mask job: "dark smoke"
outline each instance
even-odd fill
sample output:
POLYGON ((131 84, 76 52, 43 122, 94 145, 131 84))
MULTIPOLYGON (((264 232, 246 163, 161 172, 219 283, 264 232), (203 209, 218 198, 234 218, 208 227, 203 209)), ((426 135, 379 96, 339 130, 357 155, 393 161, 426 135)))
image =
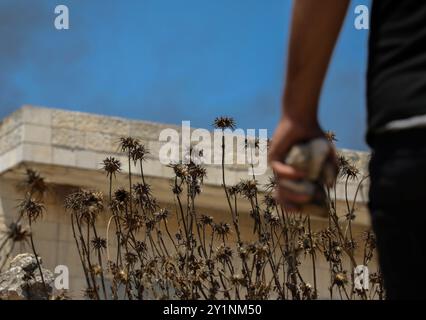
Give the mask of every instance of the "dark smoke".
POLYGON ((21 100, 23 93, 22 89, 16 83, 16 79, 12 77, 13 73, 18 69, 20 65, 25 63, 31 58, 31 47, 34 42, 34 38, 41 31, 47 20, 49 12, 39 1, 31 1, 16 0, 12 1, 1 1, 0 4, 0 118, 9 113, 17 107, 16 103, 21 100))

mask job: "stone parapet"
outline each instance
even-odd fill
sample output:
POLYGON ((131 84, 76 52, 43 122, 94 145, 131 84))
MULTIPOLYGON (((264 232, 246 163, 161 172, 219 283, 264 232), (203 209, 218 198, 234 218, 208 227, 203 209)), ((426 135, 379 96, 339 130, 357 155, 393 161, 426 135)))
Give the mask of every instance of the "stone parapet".
MULTIPOLYGON (((162 144, 159 140, 159 134, 161 130, 170 128, 181 132, 181 127, 174 125, 162 124, 145 121, 130 120, 122 118, 105 116, 40 107, 24 106, 0 122, 0 174, 12 169, 22 163, 66 167, 89 170, 99 170, 103 159, 109 156, 114 156, 122 161, 124 173, 129 171, 125 155, 120 152, 118 145, 120 137, 131 136, 139 139, 150 150, 151 154, 146 164, 146 174, 151 177, 170 178, 172 174, 171 169, 159 163, 158 158, 158 152, 162 144)), ((368 153, 349 150, 338 150, 359 169, 361 178, 367 174, 368 153)), ((227 184, 231 185, 248 178, 248 172, 246 167, 241 165, 226 165, 227 184)), ((206 184, 214 186, 221 186, 221 169, 219 165, 206 165, 208 173, 206 184)), ((353 199, 359 182, 350 180, 346 191, 344 187, 345 181, 339 181, 337 192, 337 199, 345 199, 345 192, 353 199)), ((367 180, 361 193, 358 192, 358 201, 365 202, 367 180)), ((257 177, 260 183, 265 183, 271 175, 270 169, 266 174, 257 177)), ((233 150, 235 158, 237 150, 233 150)))

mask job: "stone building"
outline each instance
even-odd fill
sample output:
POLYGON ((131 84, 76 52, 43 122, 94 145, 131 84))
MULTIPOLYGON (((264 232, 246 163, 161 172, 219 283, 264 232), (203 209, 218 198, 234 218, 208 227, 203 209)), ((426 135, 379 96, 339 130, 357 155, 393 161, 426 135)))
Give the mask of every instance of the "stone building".
MULTIPOLYGON (((46 205, 46 214, 34 227, 34 236, 41 256, 46 267, 52 270, 58 265, 66 265, 70 271, 70 291, 73 296, 81 296, 81 292, 84 287, 84 281, 71 230, 69 216, 63 208, 64 197, 72 191, 79 187, 98 190, 108 193, 106 174, 100 169, 102 160, 112 155, 121 160, 124 166, 122 174, 118 175, 115 185, 126 185, 128 168, 125 156, 118 151, 119 137, 130 136, 138 138, 149 148, 151 155, 146 163, 145 172, 159 202, 165 206, 173 206, 173 196, 170 190, 171 169, 158 162, 158 151, 161 145, 158 139, 160 130, 167 128, 174 128, 179 131, 180 127, 169 125, 54 109, 30 106, 24 106, 0 122, 0 226, 10 223, 17 216, 17 203, 23 196, 18 183, 23 179, 26 167, 39 171, 45 177, 49 187, 45 201, 46 205)), ((198 204, 200 210, 219 219, 227 219, 228 212, 221 185, 221 166, 209 165, 207 169, 208 173, 204 188, 198 204)), ((345 191, 349 199, 356 202, 357 215, 353 225, 356 235, 369 228, 369 220, 365 205, 368 185, 368 181, 356 192, 359 180, 349 181, 346 191, 343 181, 339 181, 337 188, 338 211, 345 215, 345 191)), ((368 154, 346 150, 340 150, 360 169, 360 177, 365 176, 368 154)), ((247 169, 236 165, 228 165, 226 168, 227 182, 230 186, 247 177, 247 169)), ((328 265, 318 267, 325 272, 318 277, 320 288, 326 289, 329 284, 328 265)), ((248 205, 242 204, 241 210, 247 214, 247 219, 241 218, 243 233, 250 234, 252 230, 248 216, 248 205)), ((327 217, 313 216, 312 221, 316 229, 327 224, 327 217)), ((258 177, 259 183, 266 182, 270 173, 258 177)), ((106 219, 100 231, 106 232, 106 219)), ((15 251, 28 251, 28 248, 15 248, 15 251)))

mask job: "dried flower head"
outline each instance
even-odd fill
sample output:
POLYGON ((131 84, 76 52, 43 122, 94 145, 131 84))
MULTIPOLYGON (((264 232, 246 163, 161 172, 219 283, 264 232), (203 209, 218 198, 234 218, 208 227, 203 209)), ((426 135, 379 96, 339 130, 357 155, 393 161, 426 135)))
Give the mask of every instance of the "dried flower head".
POLYGON ((121 171, 121 161, 113 157, 109 157, 103 160, 103 169, 107 174, 108 178, 110 176, 115 176, 116 174, 117 173, 121 171))
POLYGON ((216 234, 217 235, 222 238, 226 238, 230 233, 231 231, 230 225, 227 223, 221 222, 219 223, 214 225, 213 228, 216 234))
POLYGON ((124 204, 128 203, 128 202, 130 199, 130 193, 123 188, 119 188, 114 192, 113 199, 119 203, 124 204))
POLYGON ((135 246, 135 250, 140 254, 144 254, 147 250, 147 246, 145 242, 140 241, 136 241, 135 246))
POLYGON ((150 153, 148 149, 143 145, 138 143, 136 143, 131 150, 131 157, 133 160, 135 164, 139 161, 144 161, 146 160, 146 156, 150 153))
POLYGON ((317 298, 316 293, 315 291, 314 293, 314 289, 310 283, 301 283, 299 286, 299 290, 301 291, 302 295, 305 300, 312 300, 317 298))
POLYGON ((121 283, 126 283, 128 279, 128 274, 125 270, 121 269, 117 272, 116 276, 118 281, 123 282, 121 283))
POLYGON ((150 232, 155 229, 154 228, 155 226, 158 221, 158 220, 153 218, 149 218, 145 220, 145 226, 147 231, 150 232))
POLYGON ((97 276, 102 274, 103 271, 100 265, 96 264, 98 265, 93 265, 91 269, 91 272, 95 275, 97 276))
POLYGON ((21 186, 23 186, 26 191, 33 195, 43 196, 44 194, 47 190, 47 185, 44 178, 40 175, 40 173, 34 170, 30 169, 26 169, 26 177, 21 186))
POLYGON ((326 131, 325 134, 325 138, 331 143, 333 143, 337 141, 335 133, 332 131, 326 131))
POLYGON ((279 217, 276 213, 269 210, 265 210, 264 212, 264 216, 265 222, 269 223, 272 227, 279 227, 281 222, 279 217))
POLYGON ((213 124, 214 128, 219 129, 223 129, 221 130, 228 129, 235 129, 236 125, 234 118, 222 116, 220 117, 216 117, 213 124))
POLYGON ((200 221, 202 225, 212 225, 213 223, 213 217, 209 216, 203 214, 202 216, 201 214, 200 221))
POLYGON ((120 148, 122 152, 127 152, 131 154, 136 147, 139 146, 139 142, 137 139, 130 137, 123 137, 121 138, 120 139, 120 148))
POLYGON ((104 209, 103 202, 103 195, 101 192, 97 192, 85 190, 81 190, 66 197, 65 202, 65 208, 73 212, 79 218, 83 218, 86 222, 91 223, 95 220, 99 213, 104 209))
POLYGON ((267 256, 269 252, 269 248, 267 244, 261 243, 257 243, 255 247, 255 253, 257 257, 258 258, 265 257, 267 256))
POLYGON ((216 251, 216 259, 219 261, 224 261, 222 262, 231 261, 233 254, 233 253, 232 249, 228 246, 222 244, 222 245, 217 248, 216 251))
POLYGON ((345 285, 346 284, 348 280, 347 281, 347 276, 345 272, 338 272, 340 273, 336 273, 334 277, 334 284, 340 287, 345 285))
POLYGON ((144 183, 138 183, 132 186, 134 187, 132 188, 134 192, 135 203, 142 208, 143 208, 151 212, 153 212, 159 208, 159 206, 157 203, 156 199, 152 197, 151 188, 152 187, 148 184, 144 183))
POLYGON ((233 274, 231 277, 231 283, 236 286, 241 285, 245 285, 245 279, 243 275, 239 274, 233 274))
POLYGON ((137 261, 138 259, 137 255, 131 252, 127 252, 125 255, 125 259, 126 263, 130 265, 134 265, 137 261))
POLYGON ((357 169, 355 165, 351 164, 343 155, 339 155, 337 161, 338 159, 339 176, 342 177, 350 179, 355 179, 357 178, 359 174, 359 170, 357 169))
POLYGON ((154 212, 154 217, 159 221, 163 220, 167 220, 168 216, 169 218, 170 212, 166 209, 161 209, 161 210, 155 213, 154 212))
POLYGON ((205 168, 200 165, 195 164, 191 163, 193 164, 188 164, 188 168, 187 170, 189 174, 193 181, 200 179, 202 182, 207 175, 207 172, 205 168))
POLYGON ((314 235, 306 233, 299 237, 298 243, 298 247, 299 249, 304 251, 305 254, 310 254, 314 252, 316 248, 317 247, 314 239, 314 235))
POLYGON ((160 207, 155 198, 148 197, 144 203, 143 204, 143 208, 148 211, 150 212, 154 212, 155 211, 160 207))
POLYGON ((172 168, 176 177, 181 179, 185 179, 187 178, 189 174, 187 166, 184 165, 180 163, 171 163, 173 164, 169 164, 168 167, 172 168))
POLYGON ((173 194, 178 195, 180 195, 183 191, 182 187, 179 185, 177 185, 173 184, 172 186, 172 190, 173 194))
POLYGON ((71 300, 71 297, 69 296, 67 291, 65 290, 63 290, 59 292, 54 296, 53 295, 52 300, 71 300))
POLYGON ((367 231, 366 231, 362 234, 362 238, 364 241, 366 246, 368 246, 373 249, 376 248, 376 237, 374 233, 370 230, 367 231))
POLYGON ((235 196, 239 194, 240 194, 241 191, 239 186, 238 184, 233 186, 227 187, 227 190, 230 196, 235 196))
POLYGON ((344 244, 344 247, 347 249, 345 250, 353 251, 351 250, 356 250, 358 247, 358 242, 355 240, 348 239, 344 244))
POLYGON ((26 197, 19 205, 19 211, 21 215, 26 215, 30 222, 34 222, 39 218, 42 216, 44 209, 44 205, 41 203, 29 197, 26 197))
POLYGON ((83 295, 88 298, 92 300, 95 300, 97 297, 96 290, 93 288, 87 288, 83 291, 83 295))
POLYGON ((136 196, 140 198, 145 199, 148 197, 151 197, 151 186, 148 184, 136 183, 138 184, 133 185, 133 189, 136 196))
POLYGON ((271 193, 266 193, 268 194, 265 194, 263 202, 266 206, 268 208, 274 208, 277 204, 276 200, 272 195, 271 193))
POLYGON ((94 250, 102 251, 102 250, 106 249, 107 245, 107 242, 105 238, 97 237, 96 237, 91 240, 92 246, 94 250))
POLYGON ((127 214, 124 218, 124 226, 129 232, 134 231, 136 231, 135 232, 139 230, 144 226, 145 222, 142 216, 137 214, 127 214))
POLYGON ((240 244, 242 245, 238 246, 238 254, 243 260, 247 258, 249 256, 250 252, 249 247, 245 244, 240 244))
POLYGON ((238 185, 238 187, 241 193, 245 198, 250 199, 251 199, 256 196, 257 192, 257 181, 252 179, 248 179, 250 180, 242 180, 238 185))

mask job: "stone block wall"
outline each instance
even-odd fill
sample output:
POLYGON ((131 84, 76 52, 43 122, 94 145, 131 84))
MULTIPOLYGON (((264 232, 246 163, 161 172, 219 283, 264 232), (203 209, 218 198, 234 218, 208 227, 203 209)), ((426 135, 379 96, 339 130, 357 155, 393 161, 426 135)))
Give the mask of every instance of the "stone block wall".
MULTIPOLYGON (((63 207, 63 198, 77 187, 97 189, 107 193, 106 175, 101 171, 101 162, 108 156, 114 156, 122 161, 124 172, 117 176, 116 185, 126 185, 128 168, 126 156, 119 152, 118 145, 120 137, 131 136, 140 139, 152 153, 145 165, 145 173, 160 203, 165 206, 173 206, 173 197, 170 191, 171 169, 158 162, 158 151, 161 145, 158 139, 161 129, 172 128, 179 132, 181 128, 176 126, 75 112, 29 106, 25 106, 0 122, 0 228, 9 223, 16 217, 18 202, 23 196, 17 186, 22 178, 26 168, 34 168, 44 176, 49 185, 49 191, 46 201, 46 214, 34 228, 34 236, 46 268, 53 270, 59 264, 67 265, 70 270, 72 295, 80 296, 85 284, 71 230, 69 218, 63 207)), ((208 174, 203 192, 199 200, 199 207, 204 213, 212 215, 219 221, 229 219, 227 208, 221 187, 221 167, 216 165, 208 165, 207 170, 208 174)), ((356 193, 357 219, 354 227, 358 235, 368 227, 369 221, 365 205, 368 188, 368 180, 362 190, 356 192, 359 181, 349 181, 347 190, 349 198, 353 200, 356 193)), ((247 169, 237 165, 226 165, 227 184, 232 185, 247 177, 247 169)), ((347 150, 342 151, 360 170, 360 176, 366 175, 368 154, 347 150)), ((345 211, 345 194, 344 181, 340 181, 337 188, 338 209, 342 215, 345 211)), ((241 205, 241 210, 247 215, 247 219, 242 219, 244 233, 248 235, 252 232, 251 221, 248 217, 248 206, 241 205)), ((325 273, 318 277, 328 284, 328 265, 323 261, 319 267, 325 273)), ((313 222, 316 228, 323 227, 327 220, 316 216, 313 222)), ((100 233, 106 233, 106 219, 100 222, 100 233)), ((258 177, 260 183, 266 182, 270 174, 269 170, 265 175, 258 177)), ((139 167, 134 167, 131 172, 139 172, 139 167)), ((303 272, 310 272, 309 263, 303 272)), ((28 251, 28 247, 15 249, 28 251)))

